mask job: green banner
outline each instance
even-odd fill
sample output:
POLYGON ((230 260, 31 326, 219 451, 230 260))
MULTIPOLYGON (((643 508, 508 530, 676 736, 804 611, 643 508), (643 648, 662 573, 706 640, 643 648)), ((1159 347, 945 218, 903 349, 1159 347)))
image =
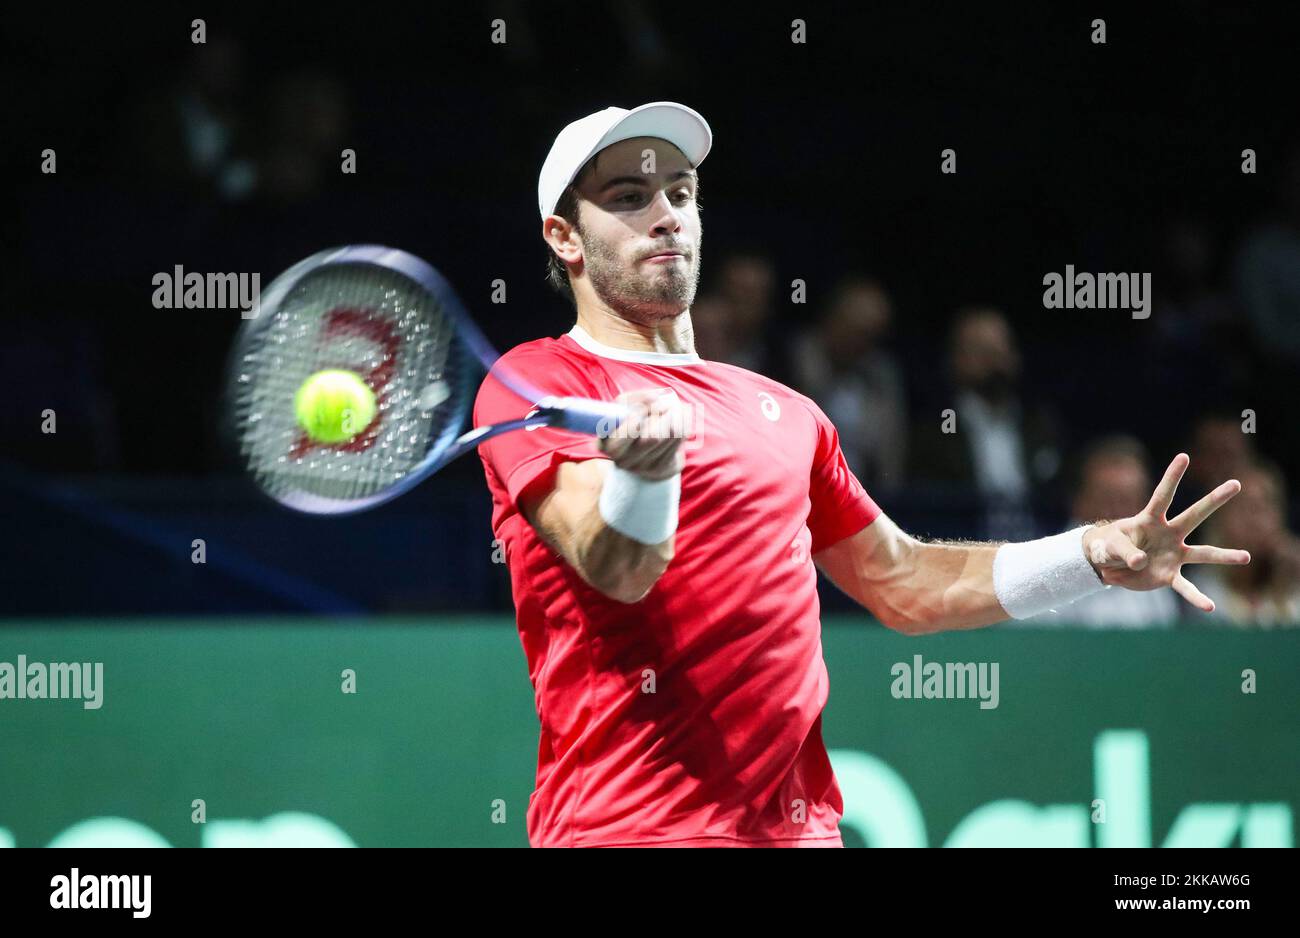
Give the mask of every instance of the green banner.
MULTIPOLYGON (((68 622, 0 626, 0 846, 119 845, 525 846, 524 818, 535 766, 537 722, 519 640, 509 619, 444 619, 68 622)), ((844 838, 848 846, 1060 845, 1065 846, 1292 846, 1300 775, 1300 634, 1187 631, 1124 633, 1003 628, 913 639, 889 633, 865 618, 827 621, 823 640, 832 685, 823 728, 845 799, 844 838)))

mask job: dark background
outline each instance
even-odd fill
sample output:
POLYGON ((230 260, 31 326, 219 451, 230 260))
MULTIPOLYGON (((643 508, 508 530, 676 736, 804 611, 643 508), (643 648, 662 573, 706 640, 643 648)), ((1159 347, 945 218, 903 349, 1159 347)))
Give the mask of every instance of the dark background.
MULTIPOLYGON (((1213 232, 1212 277, 1228 288, 1234 251, 1250 231, 1277 213, 1284 165, 1296 151, 1297 19, 1268 4, 1246 9, 1183 1, 1135 11, 1126 5, 970 7, 915 5, 891 11, 814 4, 746 10, 690 4, 484 4, 223 11, 34 8, 6 16, 7 134, 17 210, 3 214, 6 241, 0 521, 4 526, 2 615, 510 608, 506 570, 491 563, 489 505, 477 459, 468 458, 399 502, 358 518, 330 521, 294 516, 258 500, 228 462, 215 431, 223 364, 239 322, 237 311, 153 309, 151 277, 160 270, 259 271, 264 285, 291 263, 328 245, 382 242, 427 258, 449 275, 499 348, 568 329, 573 311, 544 285, 536 173, 563 124, 608 106, 675 99, 702 112, 714 130, 714 149, 702 167, 704 290, 720 260, 736 250, 768 254, 781 284, 808 282, 808 306, 783 303, 774 330, 792 335, 818 314, 838 277, 853 271, 881 278, 896 310, 891 343, 916 404, 927 401, 943 370, 943 341, 955 308, 974 303, 997 305, 1011 319, 1025 357, 1024 392, 1059 409, 1072 453, 1101 433, 1134 432, 1149 446, 1158 472, 1187 443, 1194 420, 1212 409, 1259 412, 1258 448, 1296 479, 1295 421, 1286 368, 1245 322, 1180 343, 1125 311, 1044 310, 1042 278, 1046 271, 1151 271, 1159 291, 1163 241, 1171 226, 1190 219, 1213 232), (260 184, 243 195, 186 168, 174 102, 202 76, 219 83, 236 130, 228 159, 263 168, 260 184), (192 17, 206 17, 208 49, 190 44, 192 17), (357 150, 357 174, 338 173, 341 146, 357 150), (506 17, 510 43, 490 44, 490 21, 506 17), (494 278, 508 282, 508 305, 487 304, 494 278), (806 46, 788 40, 795 15, 809 21, 806 46), (958 174, 939 173, 940 150, 957 150, 958 174), (1259 175, 1239 172, 1244 147, 1259 153, 1259 175), (190 563, 191 539, 207 540, 208 564, 190 563), (57 150, 58 174, 40 173, 41 150, 57 150), (1107 44, 1090 42, 1092 18, 1107 19, 1107 44), (40 433, 40 412, 57 411, 58 434, 40 433)), ((905 489, 883 507, 910 531, 969 535, 921 490, 905 489)), ((1065 510, 1048 496, 1039 504, 1044 532, 1065 510)))

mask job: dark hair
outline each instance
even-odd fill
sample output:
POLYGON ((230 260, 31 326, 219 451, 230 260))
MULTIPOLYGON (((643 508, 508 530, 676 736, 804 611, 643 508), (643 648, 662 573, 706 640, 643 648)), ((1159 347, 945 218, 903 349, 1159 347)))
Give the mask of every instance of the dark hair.
MULTIPOLYGON (((548 243, 547 248, 547 262, 546 279, 550 287, 562 296, 566 297, 576 308, 576 298, 573 292, 566 264, 558 257, 548 243)), ((562 217, 579 228, 581 234, 579 218, 578 191, 575 184, 569 184, 563 191, 552 214, 562 217)))

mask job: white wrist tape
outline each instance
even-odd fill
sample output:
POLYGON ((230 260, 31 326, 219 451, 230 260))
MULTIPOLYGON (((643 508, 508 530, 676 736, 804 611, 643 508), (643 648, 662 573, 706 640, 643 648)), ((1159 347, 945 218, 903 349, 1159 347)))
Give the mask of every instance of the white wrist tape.
POLYGON ((634 540, 647 545, 659 544, 667 540, 677 529, 681 482, 680 472, 665 480, 649 481, 614 464, 605 476, 598 503, 599 513, 608 526, 634 540))
POLYGON ((1092 525, 1085 525, 1063 533, 1028 542, 1002 544, 995 555, 993 569, 993 583, 997 600, 1014 619, 1024 619, 1076 600, 1103 589, 1104 585, 1085 555, 1082 545, 1083 535, 1092 525))

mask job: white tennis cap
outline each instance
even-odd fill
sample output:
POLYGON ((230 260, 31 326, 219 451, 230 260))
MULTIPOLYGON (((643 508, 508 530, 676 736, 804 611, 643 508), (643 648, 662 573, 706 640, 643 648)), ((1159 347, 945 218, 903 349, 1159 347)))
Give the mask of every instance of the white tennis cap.
POLYGON ((630 110, 612 106, 568 124, 556 138, 542 168, 538 186, 539 209, 543 219, 552 214, 563 192, 591 157, 608 146, 632 138, 645 136, 663 139, 675 145, 694 167, 701 163, 711 148, 712 136, 710 126, 699 113, 681 104, 666 101, 645 104, 630 110))

